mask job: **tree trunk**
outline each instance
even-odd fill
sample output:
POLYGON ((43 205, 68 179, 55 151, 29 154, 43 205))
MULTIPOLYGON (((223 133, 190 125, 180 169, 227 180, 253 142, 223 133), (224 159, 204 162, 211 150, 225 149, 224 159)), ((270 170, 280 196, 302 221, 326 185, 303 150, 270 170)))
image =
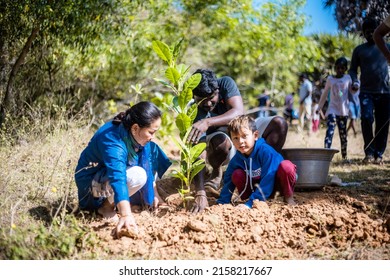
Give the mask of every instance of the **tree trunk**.
POLYGON ((276 80, 277 73, 276 72, 276 68, 273 68, 272 74, 271 87, 271 94, 274 94, 274 92, 276 80))
POLYGON ((5 92, 6 77, 7 67, 7 56, 5 42, 5 38, 4 31, 2 30, 0 30, 0 100, 2 100, 5 92))
POLYGON ((12 68, 8 81, 5 93, 4 100, 2 103, 0 110, 0 128, 3 123, 5 119, 6 112, 14 113, 15 109, 15 97, 13 91, 13 85, 14 81, 19 69, 25 58, 33 42, 37 36, 40 29, 39 25, 33 29, 18 58, 12 68))

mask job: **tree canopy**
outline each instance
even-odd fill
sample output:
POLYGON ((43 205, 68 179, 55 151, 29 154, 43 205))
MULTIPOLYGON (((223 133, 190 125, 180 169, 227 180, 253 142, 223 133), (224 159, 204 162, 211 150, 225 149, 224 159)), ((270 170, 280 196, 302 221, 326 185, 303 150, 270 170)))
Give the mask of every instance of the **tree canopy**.
MULTIPOLYGON (((161 76, 162 67, 152 48, 152 41, 160 40, 173 45, 181 40, 183 64, 191 65, 191 71, 201 68, 210 68, 219 75, 229 75, 237 81, 247 106, 255 106, 254 98, 264 89, 270 89, 276 105, 281 105, 285 92, 297 91, 297 77, 300 72, 307 72, 314 81, 331 71, 334 60, 339 56, 350 57, 352 50, 360 41, 359 37, 340 31, 339 35, 317 34, 304 37, 303 30, 308 19, 303 10, 306 0, 276 1, 252 1, 224 0, 202 1, 178 0, 157 1, 151 0, 103 0, 55 0, 0 0, 0 94, 1 124, 5 121, 7 114, 17 117, 32 109, 46 114, 55 115, 61 107, 70 114, 76 113, 88 103, 94 115, 100 113, 102 118, 115 113, 121 106, 142 99, 158 98, 163 105, 165 89, 153 79, 161 76)), ((340 1, 323 1, 328 6, 340 1)))
POLYGON ((323 2, 325 8, 334 8, 334 14, 337 21, 339 30, 345 31, 349 33, 357 33, 361 31, 361 26, 364 18, 369 17, 376 19, 378 21, 382 21, 388 14, 390 10, 390 0, 324 0, 323 2))

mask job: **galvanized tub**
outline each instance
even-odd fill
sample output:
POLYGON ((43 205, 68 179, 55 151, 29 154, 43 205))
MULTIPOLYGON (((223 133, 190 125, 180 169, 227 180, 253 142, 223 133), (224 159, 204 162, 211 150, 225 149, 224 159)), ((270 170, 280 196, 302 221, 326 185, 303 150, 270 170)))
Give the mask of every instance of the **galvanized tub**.
POLYGON ((340 151, 336 149, 314 148, 282 148, 282 154, 284 158, 289 160, 294 163, 297 167, 298 178, 297 182, 295 186, 296 189, 320 189, 327 184, 328 179, 328 175, 330 164, 335 153, 340 151))

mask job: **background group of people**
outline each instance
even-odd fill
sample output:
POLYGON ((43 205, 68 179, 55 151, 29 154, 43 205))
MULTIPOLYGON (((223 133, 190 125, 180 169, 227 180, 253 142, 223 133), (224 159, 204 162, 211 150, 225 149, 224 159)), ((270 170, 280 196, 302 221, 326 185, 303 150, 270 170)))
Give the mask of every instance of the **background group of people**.
MULTIPOLYGON (((198 112, 187 138, 189 144, 205 142, 207 147, 201 156, 212 169, 207 177, 206 167, 194 177, 195 197, 191 211, 195 213, 203 211, 208 205, 207 195, 216 194, 220 204, 241 202, 239 208, 251 208, 254 200, 266 200, 273 196, 277 190, 281 192, 286 203, 295 204, 293 197, 294 186, 297 178, 296 166, 282 157, 280 153, 286 140, 289 123, 281 116, 264 116, 254 119, 245 114, 242 96, 234 80, 227 76, 217 78, 213 71, 206 69, 199 69, 194 73, 199 73, 202 77, 198 86, 193 90, 194 100, 198 105, 198 112), (233 200, 233 193, 236 189, 239 195, 233 200), (224 173, 223 166, 228 166, 224 173)), ((160 147, 152 141, 161 124, 161 112, 153 103, 144 101, 133 106, 104 125, 97 131, 81 154, 75 173, 75 178, 78 189, 80 209, 94 211, 106 218, 114 219, 117 223, 114 231, 117 235, 121 229, 136 230, 137 226, 131 210, 132 205, 155 208, 164 203, 158 194, 156 180, 162 177, 171 164, 168 158, 160 147)), ((366 20, 363 25, 363 32, 367 42, 354 49, 348 75, 347 60, 343 57, 335 60, 335 74, 328 77, 314 112, 318 115, 328 99, 328 104, 325 115, 327 119, 327 132, 323 146, 330 148, 336 124, 340 132, 343 159, 347 160, 346 148, 347 140, 346 134, 350 100, 350 94, 355 97, 360 90, 359 98, 361 106, 361 122, 365 154, 364 162, 381 164, 388 137, 390 108, 390 84, 388 66, 390 55, 385 45, 380 48, 376 47, 372 35, 376 27, 375 20, 366 20), (357 76, 359 67, 361 75, 357 76)), ((302 73, 300 77, 299 100, 299 121, 302 129, 306 120, 312 120, 313 88, 306 75, 302 73)), ((375 38, 380 43, 382 34, 390 31, 390 18, 377 29, 375 38)), ((290 95, 286 101, 287 108, 292 112, 294 95, 290 95)))
MULTIPOLYGON (((299 94, 299 111, 298 115, 300 132, 306 128, 310 132, 316 132, 321 119, 326 119, 327 130, 324 142, 325 149, 331 147, 336 125, 339 132, 342 156, 345 162, 349 162, 347 155, 347 133, 351 130, 357 136, 356 123, 357 119, 361 118, 361 129, 364 142, 364 163, 370 163, 383 164, 383 155, 386 149, 389 129, 390 107, 390 80, 388 63, 390 59, 389 45, 385 43, 384 36, 390 32, 390 19, 386 18, 378 27, 378 21, 371 19, 367 19, 363 22, 362 29, 366 42, 356 47, 353 52, 349 67, 348 60, 344 57, 337 58, 334 65, 334 74, 329 76, 315 88, 305 73, 298 76, 300 81, 299 94)), ((284 115, 291 123, 293 118, 293 94, 288 94, 285 100, 285 111, 284 115)))

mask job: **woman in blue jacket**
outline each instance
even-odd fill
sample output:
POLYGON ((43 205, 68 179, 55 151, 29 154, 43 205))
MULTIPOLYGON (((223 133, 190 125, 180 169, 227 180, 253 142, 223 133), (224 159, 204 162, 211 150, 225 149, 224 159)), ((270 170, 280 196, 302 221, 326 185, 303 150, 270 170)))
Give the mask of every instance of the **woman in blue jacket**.
POLYGON ((155 179, 162 176, 171 164, 164 152, 152 140, 161 124, 161 112, 152 102, 140 102, 117 116, 111 121, 99 128, 81 154, 75 172, 75 180, 78 188, 79 206, 81 210, 93 210, 105 218, 117 221, 116 231, 117 235, 123 227, 130 231, 132 226, 137 232, 137 226, 131 211, 131 204, 154 207, 158 206, 161 201, 155 186, 155 179))
POLYGON ((258 138, 258 132, 255 121, 251 117, 243 115, 235 118, 228 124, 228 132, 237 151, 231 160, 224 175, 223 186, 219 197, 216 203, 223 204, 231 203, 233 192, 237 188, 238 194, 237 198, 247 202, 240 207, 252 208, 254 199, 264 201, 280 190, 286 203, 292 205, 296 204, 293 198, 293 193, 297 176, 296 167, 290 160, 284 160, 282 156, 276 150, 266 143, 263 138, 258 138))

